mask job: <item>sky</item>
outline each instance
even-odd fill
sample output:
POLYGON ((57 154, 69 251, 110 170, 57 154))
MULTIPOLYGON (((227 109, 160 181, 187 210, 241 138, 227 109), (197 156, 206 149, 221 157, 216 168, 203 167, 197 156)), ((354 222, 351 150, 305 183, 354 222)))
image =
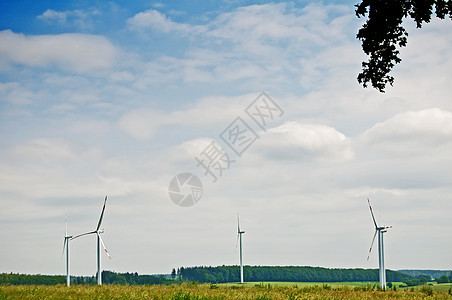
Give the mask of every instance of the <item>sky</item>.
MULTIPOLYGON (((384 236, 387 269, 452 269, 452 223, 452 132, 451 69, 452 27, 449 20, 435 20, 418 30, 410 19, 404 23, 409 35, 407 48, 401 49, 402 63, 393 68, 394 84, 383 93, 359 85, 356 78, 366 57, 355 35, 365 20, 355 17, 353 1, 146 1, 0 1, 0 272, 39 274, 64 274, 63 245, 66 219, 70 236, 96 229, 105 195, 108 199, 102 226, 102 238, 112 258, 102 255, 103 270, 149 274, 171 273, 172 267, 238 265, 237 212, 243 233, 243 260, 245 265, 289 265, 337 268, 378 268, 377 245, 366 260, 375 229, 366 199, 370 199, 378 225, 393 226, 384 236), (196 202, 186 208, 173 202, 168 189, 174 190, 174 178, 183 179, 185 172, 197 180, 181 184, 180 195, 197 195, 196 202)), ((96 273, 96 239, 93 235, 70 241, 71 274, 90 276, 96 273)))

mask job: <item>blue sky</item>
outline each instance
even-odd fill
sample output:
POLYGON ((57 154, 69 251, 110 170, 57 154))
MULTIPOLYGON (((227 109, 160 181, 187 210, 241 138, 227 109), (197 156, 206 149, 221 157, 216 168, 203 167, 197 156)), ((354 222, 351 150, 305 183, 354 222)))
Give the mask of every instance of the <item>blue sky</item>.
MULTIPOLYGON (((376 252, 366 261, 373 230, 366 199, 371 198, 378 222, 394 226, 386 235, 386 266, 391 269, 412 268, 446 269, 451 267, 451 193, 452 107, 450 93, 452 31, 449 21, 434 20, 417 31, 412 21, 405 22, 409 34, 408 47, 401 50, 403 62, 394 69, 395 83, 385 94, 361 87, 355 80, 365 57, 355 36, 363 21, 355 18, 353 1, 298 2, 234 1, 195 2, 109 1, 4 1, 0 3, 0 240, 0 272, 63 274, 65 269, 61 254, 66 214, 71 235, 95 227, 105 194, 108 198, 103 238, 113 259, 103 261, 103 268, 119 272, 166 273, 179 266, 238 264, 235 248, 237 211, 242 219, 245 265, 297 265, 378 268, 376 252), (205 189, 199 202, 190 207, 179 207, 170 200, 167 187, 174 175, 189 171, 200 178, 205 189), (238 157, 219 136, 239 116, 260 137, 238 157), (213 141, 235 161, 214 182, 195 161, 213 141), (264 91, 284 111, 263 129, 253 122, 244 110, 264 91)), ((72 242, 72 274, 87 275, 95 274, 95 240, 89 237, 72 242)))

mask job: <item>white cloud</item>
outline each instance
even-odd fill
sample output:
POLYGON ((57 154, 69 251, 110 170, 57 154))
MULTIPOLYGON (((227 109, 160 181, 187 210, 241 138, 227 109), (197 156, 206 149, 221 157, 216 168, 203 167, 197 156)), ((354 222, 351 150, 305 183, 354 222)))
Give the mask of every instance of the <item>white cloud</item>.
POLYGON ((166 111, 162 111, 146 108, 141 108, 128 112, 122 116, 118 122, 118 125, 121 130, 134 138, 144 140, 151 138, 159 129, 163 131, 162 127, 170 125, 175 126, 180 126, 186 130, 189 128, 204 128, 206 132, 214 128, 218 127, 217 135, 232 122, 252 100, 255 94, 247 94, 235 97, 215 96, 203 98, 191 105, 180 110, 166 111))
POLYGON ((209 138, 202 137, 186 141, 174 147, 165 155, 167 160, 174 164, 187 164, 195 165, 195 161, 194 158, 200 155, 201 152, 206 149, 213 140, 209 138))
POLYGON ((4 63, 21 64, 32 67, 48 67, 57 66, 65 70, 80 73, 86 73, 111 68, 115 62, 117 54, 117 50, 105 37, 92 35, 73 33, 53 35, 40 35, 32 36, 15 33, 9 30, 0 31, 0 60, 4 63))
POLYGON ((142 30, 148 28, 161 31, 167 33, 172 32, 176 32, 184 34, 199 33, 204 31, 204 28, 202 26, 192 25, 181 23, 175 22, 163 14, 158 11, 154 9, 150 9, 143 12, 138 13, 127 21, 128 26, 132 29, 137 30, 142 30))
POLYGON ((78 159, 80 155, 87 155, 85 156, 97 155, 95 150, 90 150, 80 145, 78 146, 68 141, 61 139, 35 138, 24 143, 18 144, 12 147, 8 151, 11 159, 13 159, 18 162, 26 162, 30 164, 47 164, 57 162, 66 162, 78 159))
POLYGON ((59 23, 66 23, 67 19, 67 12, 60 12, 50 9, 49 9, 37 17, 38 19, 46 21, 55 21, 59 23))
POLYGON ((385 153, 402 155, 421 154, 429 155, 445 147, 450 148, 452 137, 452 113, 438 108, 432 108, 424 110, 400 113, 385 121, 377 124, 363 134, 363 140, 375 151, 381 150, 385 153))
POLYGON ((259 152, 263 151, 268 153, 273 157, 284 160, 310 160, 314 159, 326 162, 335 162, 346 161, 352 159, 354 155, 350 140, 343 134, 330 126, 319 124, 307 124, 294 121, 290 121, 267 131, 257 143, 259 152))
POLYGON ((161 8, 165 7, 165 4, 160 2, 155 2, 157 3, 153 3, 152 6, 155 8, 161 8))
POLYGON ((25 195, 29 197, 59 197, 71 194, 76 194, 85 196, 94 194, 100 192, 103 187, 95 185, 100 182, 95 171, 101 163, 102 151, 98 148, 94 146, 86 146, 63 139, 41 138, 35 138, 30 140, 3 148, 1 153, 3 157, 8 157, 8 159, 0 161, 2 165, 2 169, 7 171, 1 173, 0 193, 4 194, 12 190, 18 191, 21 195, 25 195), (79 188, 84 185, 83 189, 79 188))
POLYGON ((147 139, 152 137, 158 127, 165 123, 165 121, 163 113, 154 110, 148 109, 140 109, 129 112, 122 116, 118 123, 119 128, 126 133, 137 139, 147 139))
POLYGON ((70 128, 71 132, 75 133, 76 134, 84 134, 89 135, 102 136, 109 131, 110 127, 110 123, 106 121, 94 120, 79 120, 75 122, 74 122, 72 126, 70 128))
MULTIPOLYGON (((135 193, 139 191, 149 191, 153 186, 153 182, 148 177, 144 179, 138 176, 145 168, 150 166, 146 159, 142 158, 139 162, 107 156, 100 147, 92 144, 88 146, 79 142, 75 142, 64 139, 36 138, 28 141, 3 148, 1 154, 4 159, 0 161, 1 168, 4 172, 0 172, 0 194, 4 195, 14 190, 22 196, 38 199, 46 198, 51 199, 77 197, 95 197, 106 193, 117 196, 135 193)), ((74 131, 69 131, 74 138, 73 132, 80 129, 79 125, 74 131)))
POLYGON ((127 71, 118 71, 120 72, 115 72, 110 75, 111 80, 114 82, 132 82, 135 80, 135 76, 131 73, 127 71))
POLYGON ((251 41, 259 40, 262 42, 273 40, 286 39, 290 38, 298 40, 310 34, 303 26, 299 21, 303 19, 292 13, 285 14, 286 4, 267 4, 263 5, 255 5, 239 8, 235 11, 220 15, 211 25, 212 28, 208 34, 221 40, 244 43, 251 41))
POLYGON ((445 87, 449 85, 452 66, 452 58, 449 54, 452 42, 452 38, 450 22, 433 18, 431 22, 425 25, 421 28, 415 28, 414 22, 407 22, 406 28, 409 33, 407 47, 400 49, 402 62, 394 68, 394 73, 395 80, 393 88, 388 88, 387 95, 394 98, 402 98, 409 99, 411 105, 410 110, 419 110, 433 107, 437 107, 452 111, 452 103, 450 100, 450 88, 445 91, 445 87))
POLYGON ((21 86, 21 84, 17 82, 10 82, 4 83, 0 82, 0 101, 6 101, 13 104, 20 105, 30 104, 32 102, 33 94, 32 92, 21 86))
MULTIPOLYGON (((189 50, 182 58, 161 57, 149 64, 149 73, 152 77, 147 78, 158 82, 169 78, 181 78, 189 82, 194 81, 226 81, 257 80, 259 85, 293 81, 299 84, 297 78, 301 75, 308 77, 306 65, 307 60, 317 61, 318 50, 320 46, 340 47, 348 36, 342 33, 352 24, 352 12, 344 6, 323 6, 311 4, 300 10, 289 9, 286 3, 275 4, 255 5, 240 7, 233 11, 224 13, 202 25, 196 25, 174 22, 162 13, 152 9, 137 14, 128 20, 129 27, 135 29, 144 29, 149 28, 166 33, 189 35, 198 46, 189 50), (298 58, 302 55, 307 59, 303 62, 298 58)), ((337 56, 328 56, 330 60, 337 56)))
POLYGON ((209 24, 210 30, 205 34, 216 38, 222 43, 235 43, 242 46, 241 50, 258 56, 273 54, 280 51, 279 47, 283 44, 287 54, 308 54, 311 48, 332 44, 336 41, 343 41, 344 37, 343 30, 352 23, 348 17, 351 12, 346 6, 309 4, 302 9, 290 9, 286 3, 275 4, 253 5, 239 8, 234 11, 222 14, 209 24), (339 11, 341 16, 336 17, 339 11))
POLYGON ((36 18, 50 24, 56 23, 60 26, 72 26, 80 30, 84 30, 89 29, 93 27, 93 22, 92 17, 101 14, 98 10, 82 11, 84 10, 76 10, 56 11, 52 9, 48 9, 36 18))

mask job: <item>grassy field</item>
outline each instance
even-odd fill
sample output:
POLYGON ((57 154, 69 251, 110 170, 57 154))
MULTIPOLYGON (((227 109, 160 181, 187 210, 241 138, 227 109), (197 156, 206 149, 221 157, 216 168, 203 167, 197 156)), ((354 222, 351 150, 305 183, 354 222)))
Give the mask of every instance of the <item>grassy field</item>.
MULTIPOLYGON (((300 288, 308 286, 330 286, 331 288, 350 287, 352 288, 357 287, 363 287, 377 289, 379 282, 330 282, 326 283, 322 282, 245 282, 243 285, 246 287, 260 286, 283 287, 296 287, 300 288)), ((439 284, 433 283, 435 284, 425 286, 405 287, 401 288, 400 286, 403 282, 394 282, 391 284, 395 285, 397 290, 421 290, 426 288, 430 288, 434 291, 447 293, 452 286, 452 283, 439 284)), ((237 283, 224 283, 223 285, 230 286, 239 284, 237 283)))
MULTIPOLYGON (((243 284, 245 287, 262 286, 267 286, 269 285, 273 287, 295 287, 318 286, 322 286, 327 285, 331 287, 341 287, 346 286, 350 287, 363 286, 377 286, 380 284, 377 282, 330 282, 326 283, 322 282, 246 282, 243 284)), ((224 283, 220 285, 230 286, 239 284, 237 283, 224 283)))
POLYGON ((452 288, 452 284, 450 283, 445 283, 441 284, 436 284, 432 286, 432 289, 436 291, 443 292, 448 292, 450 288, 451 290, 452 288))
POLYGON ((380 291, 369 289, 367 285, 348 286, 311 284, 305 285, 291 283, 271 284, 259 283, 240 285, 189 284, 185 283, 180 285, 123 286, 117 285, 90 286, 76 285, 69 287, 63 285, 51 286, 8 286, 4 285, 0 286, 0 299, 170 299, 177 300, 182 299, 186 300, 193 299, 268 299, 388 299, 452 299, 452 295, 445 292, 432 291, 432 289, 408 291, 380 291))

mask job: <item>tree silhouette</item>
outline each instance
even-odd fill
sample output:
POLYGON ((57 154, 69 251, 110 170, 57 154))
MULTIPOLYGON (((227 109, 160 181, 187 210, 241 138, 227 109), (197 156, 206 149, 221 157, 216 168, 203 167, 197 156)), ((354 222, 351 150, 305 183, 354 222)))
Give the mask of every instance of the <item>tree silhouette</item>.
POLYGON ((388 83, 392 86, 394 81, 394 77, 389 75, 390 72, 395 65, 401 62, 398 48, 406 46, 407 42, 408 33, 402 25, 403 20, 408 17, 412 18, 415 21, 418 28, 422 27, 423 23, 429 23, 434 12, 437 18, 443 19, 447 16, 452 19, 452 1, 448 0, 362 0, 362 2, 356 5, 356 14, 357 18, 369 16, 367 20, 357 34, 357 38, 362 41, 362 49, 369 57, 368 61, 362 63, 363 70, 358 76, 358 82, 367 88, 369 81, 374 88, 384 93, 384 89, 388 83))

